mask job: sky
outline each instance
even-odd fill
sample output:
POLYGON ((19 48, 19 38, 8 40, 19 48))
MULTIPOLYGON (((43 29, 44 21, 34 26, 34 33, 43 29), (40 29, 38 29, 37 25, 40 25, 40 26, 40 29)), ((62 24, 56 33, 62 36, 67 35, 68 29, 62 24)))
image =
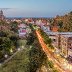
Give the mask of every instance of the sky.
POLYGON ((2 9, 4 13, 5 16, 8 17, 53 17, 57 15, 63 15, 71 11, 72 11, 72 0, 0 0, 0 11, 2 9))

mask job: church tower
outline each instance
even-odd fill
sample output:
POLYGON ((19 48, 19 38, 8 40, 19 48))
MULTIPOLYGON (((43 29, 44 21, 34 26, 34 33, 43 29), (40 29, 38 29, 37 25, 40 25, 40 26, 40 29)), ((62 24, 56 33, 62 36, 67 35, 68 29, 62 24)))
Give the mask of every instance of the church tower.
POLYGON ((0 14, 0 20, 3 20, 4 18, 3 11, 1 9, 0 14))

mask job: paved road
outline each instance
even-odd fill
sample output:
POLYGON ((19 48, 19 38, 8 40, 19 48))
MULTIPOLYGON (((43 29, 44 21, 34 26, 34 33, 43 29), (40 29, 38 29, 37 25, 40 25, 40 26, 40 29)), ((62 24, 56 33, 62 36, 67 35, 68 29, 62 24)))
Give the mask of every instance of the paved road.
POLYGON ((39 31, 37 30, 36 29, 36 33, 39 41, 41 45, 43 50, 46 54, 49 59, 53 61, 51 62, 53 62, 55 67, 60 71, 58 72, 71 72, 69 70, 65 70, 61 65, 55 58, 53 54, 48 48, 44 42, 43 38, 41 36, 39 31))
MULTIPOLYGON (((12 59, 16 54, 24 49, 25 48, 21 48, 19 49, 11 56, 2 63, 1 64, 1 65, 6 63, 12 59)), ((23 47, 23 46, 22 45, 22 47, 23 47)))

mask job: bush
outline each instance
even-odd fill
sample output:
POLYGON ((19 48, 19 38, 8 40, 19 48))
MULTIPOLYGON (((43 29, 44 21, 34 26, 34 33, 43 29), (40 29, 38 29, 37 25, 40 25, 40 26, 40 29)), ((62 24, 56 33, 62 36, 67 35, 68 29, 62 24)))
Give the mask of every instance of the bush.
POLYGON ((53 69, 54 65, 52 61, 48 61, 48 65, 51 69, 52 67, 53 69))

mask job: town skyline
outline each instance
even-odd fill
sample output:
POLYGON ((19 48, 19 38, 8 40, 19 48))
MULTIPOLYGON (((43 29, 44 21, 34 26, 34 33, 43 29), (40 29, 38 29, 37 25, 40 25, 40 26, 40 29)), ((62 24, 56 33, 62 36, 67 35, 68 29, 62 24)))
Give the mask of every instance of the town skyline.
MULTIPOLYGON (((72 17, 71 2, 69 5, 65 6, 67 4, 61 3, 67 8, 63 8, 62 5, 60 7, 55 7, 55 11, 54 8, 53 11, 49 10, 46 6, 48 3, 49 0, 47 1, 45 0, 47 3, 44 4, 47 4, 42 6, 42 3, 40 6, 36 5, 38 1, 33 2, 32 4, 31 3, 25 3, 30 5, 27 6, 27 9, 25 9, 26 7, 24 4, 22 8, 23 1, 21 1, 18 3, 17 0, 13 1, 5 0, 6 2, 7 3, 3 4, 4 2, 0 4, 0 39, 0 72, 72 72, 72 17), (33 4, 34 3, 34 7, 31 7, 31 5, 33 4), (9 5, 4 5, 6 4, 11 4, 9 5), (50 12, 51 14, 48 13, 50 12), (48 17, 51 16, 53 17, 48 17), (1 6, 2 4, 2 8, 1 6), (12 8, 11 6, 12 4, 12 8), (68 8, 69 7, 71 8, 68 8), (30 8, 32 9, 29 9, 30 8)), ((61 1, 57 0, 56 4, 60 2, 61 1)), ((35 0, 30 0, 31 2, 35 0)), ((45 2, 42 0, 42 2, 40 3, 45 2)), ((61 2, 66 1, 64 0, 61 2)), ((49 7, 50 9, 52 8, 50 7, 49 7)), ((50 0, 52 1, 54 0, 50 0)), ((27 0, 26 2, 28 2, 27 0)), ((40 4, 39 2, 38 4, 40 4)), ((51 7, 53 8, 53 6, 51 7)), ((58 5, 59 6, 60 4, 58 5)))
POLYGON ((4 13, 5 16, 8 17, 53 17, 57 15, 63 15, 71 11, 72 11, 72 7, 71 9, 72 5, 72 1, 70 0, 71 1, 65 0, 35 0, 37 1, 32 0, 28 1, 30 0, 0 0, 0 11, 2 9, 4 13))

